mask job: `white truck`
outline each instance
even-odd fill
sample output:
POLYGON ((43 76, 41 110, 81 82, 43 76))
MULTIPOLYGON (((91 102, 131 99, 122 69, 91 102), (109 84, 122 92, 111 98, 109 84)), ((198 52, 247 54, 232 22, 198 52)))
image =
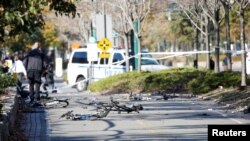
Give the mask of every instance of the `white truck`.
MULTIPOLYGON (((113 49, 109 49, 110 57, 108 58, 99 58, 95 61, 90 61, 88 60, 92 57, 98 56, 99 52, 94 52, 94 55, 90 52, 88 48, 80 48, 73 51, 70 56, 67 68, 67 80, 69 85, 76 86, 76 87, 78 91, 82 91, 86 89, 89 82, 92 81, 96 81, 101 79, 107 77, 117 74, 126 72, 125 57, 125 50, 113 49)), ((162 65, 160 65, 156 59, 152 58, 142 58, 141 61, 141 67, 142 71, 154 71, 159 70, 166 69, 169 67, 162 65)))
POLYGON ((69 85, 75 85, 78 91, 82 91, 86 89, 89 80, 94 81, 116 74, 125 72, 126 70, 124 63, 119 64, 118 62, 124 60, 125 58, 124 51, 119 50, 115 50, 109 51, 110 55, 110 58, 99 58, 98 61, 88 61, 88 57, 89 53, 87 49, 88 48, 81 48, 73 51, 70 57, 67 68, 67 78, 69 85), (113 64, 116 63, 118 64, 113 64))

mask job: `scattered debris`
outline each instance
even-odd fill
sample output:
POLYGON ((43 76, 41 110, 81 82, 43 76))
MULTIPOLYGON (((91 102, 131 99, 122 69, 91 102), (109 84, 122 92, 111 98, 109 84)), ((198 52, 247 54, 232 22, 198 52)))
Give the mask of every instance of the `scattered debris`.
POLYGON ((208 97, 203 97, 202 100, 207 101, 212 99, 208 97))
POLYGON ((222 86, 217 87, 220 89, 221 89, 225 88, 222 86))
POLYGON ((208 116, 208 114, 206 113, 202 113, 201 116, 208 116))
POLYGON ((246 114, 250 113, 250 106, 245 106, 243 110, 243 113, 246 114))
POLYGON ((140 94, 134 94, 130 93, 129 98, 130 101, 148 101, 153 99, 151 97, 143 96, 140 94))

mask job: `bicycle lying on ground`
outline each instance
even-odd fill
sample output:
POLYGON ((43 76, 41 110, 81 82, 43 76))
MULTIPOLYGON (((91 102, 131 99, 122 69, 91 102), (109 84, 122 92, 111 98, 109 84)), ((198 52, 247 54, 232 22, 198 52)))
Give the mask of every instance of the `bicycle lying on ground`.
MULTIPOLYGON (((47 96, 49 95, 48 92, 44 92, 40 91, 40 93, 43 105, 42 103, 42 105, 48 108, 56 107, 60 107, 64 108, 68 106, 69 104, 68 99, 60 99, 54 98, 47 96)), ((19 94, 20 95, 23 100, 24 98, 25 103, 29 104, 30 103, 29 92, 28 90, 25 90, 26 86, 20 86, 16 85, 17 90, 17 94, 19 94)))
POLYGON ((107 117, 107 116, 111 110, 111 108, 106 108, 108 109, 103 109, 103 110, 95 114, 73 114, 73 110, 69 111, 62 115, 61 115, 59 119, 62 118, 64 118, 74 120, 94 120, 101 119, 107 117))
POLYGON ((58 107, 65 108, 69 105, 68 99, 61 99, 53 98, 47 101, 43 101, 45 107, 48 108, 54 108, 58 107))
POLYGON ((126 112, 128 113, 135 112, 139 113, 140 110, 143 110, 143 106, 140 104, 133 104, 129 105, 121 104, 117 101, 114 101, 114 100, 111 96, 110 100, 113 107, 112 108, 113 111, 118 111, 119 115, 121 112, 126 112))
POLYGON ((143 106, 140 104, 121 104, 120 102, 116 101, 111 97, 110 98, 110 103, 105 102, 93 101, 89 102, 91 103, 86 103, 78 102, 85 105, 89 105, 93 106, 97 108, 97 112, 100 109, 105 109, 110 108, 111 111, 118 111, 119 115, 122 112, 126 112, 128 113, 135 112, 139 113, 140 110, 143 110, 143 106))

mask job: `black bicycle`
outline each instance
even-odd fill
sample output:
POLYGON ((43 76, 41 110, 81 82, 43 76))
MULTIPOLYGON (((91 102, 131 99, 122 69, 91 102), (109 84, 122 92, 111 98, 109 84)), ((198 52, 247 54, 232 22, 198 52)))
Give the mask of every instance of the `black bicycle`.
POLYGON ((108 102, 92 101, 89 103, 78 102, 78 103, 86 105, 88 105, 96 107, 97 111, 105 109, 105 110, 109 109, 111 111, 117 111, 119 114, 123 112, 132 113, 130 112, 135 112, 139 113, 140 110, 143 110, 143 106, 140 104, 122 104, 117 101, 116 101, 111 97, 110 96, 110 100, 109 104, 108 102))
POLYGON ((129 105, 121 104, 117 101, 114 101, 114 100, 111 96, 110 101, 111 99, 112 109, 114 111, 118 111, 119 115, 121 112, 126 112, 128 113, 135 112, 139 113, 140 110, 143 110, 143 106, 140 104, 131 104, 129 105))
POLYGON ((106 108, 108 109, 104 109, 100 111, 95 114, 73 114, 73 110, 69 111, 62 115, 61 115, 59 119, 62 118, 64 118, 74 120, 96 120, 101 119, 107 117, 107 116, 111 110, 111 108, 106 108))

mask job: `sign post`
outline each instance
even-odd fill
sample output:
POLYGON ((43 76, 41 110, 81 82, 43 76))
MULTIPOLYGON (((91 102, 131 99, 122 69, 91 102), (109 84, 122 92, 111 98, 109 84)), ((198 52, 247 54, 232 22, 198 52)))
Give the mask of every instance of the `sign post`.
POLYGON ((98 61, 98 49, 96 48, 97 44, 95 43, 90 43, 88 44, 87 45, 87 52, 88 50, 87 59, 89 61, 98 61))
POLYGON ((56 58, 56 64, 55 69, 55 73, 57 77, 62 77, 63 73, 63 65, 62 61, 63 63, 62 58, 56 58))
POLYGON ((93 36, 89 38, 89 43, 87 45, 87 51, 88 51, 87 55, 87 59, 90 65, 89 64, 87 75, 88 75, 88 79, 89 78, 92 78, 90 79, 89 80, 89 83, 92 83, 92 79, 93 75, 94 77, 94 72, 93 63, 94 61, 98 61, 98 52, 97 45, 95 37, 94 38, 93 36))
MULTIPOLYGON (((106 52, 112 47, 112 43, 106 38, 102 38, 98 43, 97 47, 102 51, 99 55, 100 58, 109 58, 110 57, 110 53, 106 52)), ((106 59, 104 59, 105 69, 105 76, 107 74, 106 71, 106 59)))
MULTIPOLYGON (((134 50, 134 54, 137 56, 133 59, 135 60, 134 63, 135 61, 135 66, 134 66, 136 71, 137 69, 138 71, 138 58, 139 60, 138 51, 138 39, 135 35, 134 37, 134 47, 133 45, 134 49, 133 47, 134 50)), ((137 32, 138 30, 138 22, 140 21, 136 20, 134 23, 134 27, 137 32)))

